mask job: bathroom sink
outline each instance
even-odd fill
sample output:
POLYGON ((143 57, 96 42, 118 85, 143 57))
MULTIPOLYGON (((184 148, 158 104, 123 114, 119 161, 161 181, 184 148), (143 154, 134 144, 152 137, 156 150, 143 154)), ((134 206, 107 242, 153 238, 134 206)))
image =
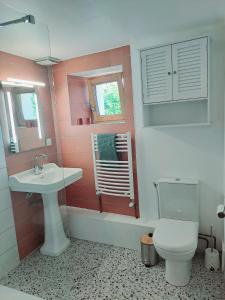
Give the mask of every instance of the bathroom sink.
POLYGON ((12 191, 35 193, 41 193, 43 202, 44 211, 45 233, 45 240, 43 245, 40 250, 43 255, 54 256, 60 255, 70 244, 70 240, 66 237, 58 204, 58 191, 62 190, 65 187, 75 182, 81 178, 83 173, 82 169, 78 168, 61 168, 52 162, 44 165, 42 172, 38 175, 34 174, 34 170, 32 169, 9 176, 9 185, 12 191))
POLYGON ((12 191, 26 192, 35 193, 50 194, 48 193, 56 192, 73 183, 78 180, 82 177, 82 169, 78 168, 62 168, 53 163, 45 164, 42 173, 38 175, 35 175, 33 169, 30 169, 23 172, 18 173, 9 177, 9 185, 12 191))

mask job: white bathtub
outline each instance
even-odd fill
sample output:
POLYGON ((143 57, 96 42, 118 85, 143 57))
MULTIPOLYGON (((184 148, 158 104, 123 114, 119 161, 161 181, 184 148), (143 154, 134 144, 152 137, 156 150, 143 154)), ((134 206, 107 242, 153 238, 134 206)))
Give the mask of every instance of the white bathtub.
POLYGON ((43 300, 43 299, 30 295, 23 293, 14 289, 13 289, 3 286, 0 285, 0 300, 43 300))
POLYGON ((136 250, 140 250, 140 236, 147 233, 153 232, 159 220, 148 220, 148 221, 128 216, 110 213, 100 213, 94 210, 80 208, 74 207, 62 206, 60 207, 65 226, 67 228, 67 232, 69 236, 76 238, 113 245, 136 250))

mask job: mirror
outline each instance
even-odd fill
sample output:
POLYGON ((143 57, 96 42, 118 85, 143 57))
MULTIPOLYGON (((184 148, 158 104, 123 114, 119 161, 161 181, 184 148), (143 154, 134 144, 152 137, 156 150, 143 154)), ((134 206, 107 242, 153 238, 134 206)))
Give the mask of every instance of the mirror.
POLYGON ((8 147, 10 154, 41 148, 46 146, 46 140, 50 146, 55 134, 52 128, 53 121, 53 117, 51 95, 51 83, 49 79, 51 75, 51 68, 48 59, 50 56, 49 33, 46 25, 39 22, 35 17, 28 15, 30 22, 17 21, 26 18, 26 14, 16 11, 0 3, 0 23, 10 22, 10 25, 0 26, 0 38, 1 42, 0 47, 0 116, 5 143, 8 147))
POLYGON ((23 85, 19 86, 12 82, 8 81, 4 82, 2 82, 3 103, 2 105, 5 112, 5 120, 7 124, 8 128, 8 136, 10 152, 13 153, 29 150, 35 148, 39 148, 45 146, 45 136, 43 124, 43 115, 41 105, 39 98, 38 88, 31 85, 23 85))

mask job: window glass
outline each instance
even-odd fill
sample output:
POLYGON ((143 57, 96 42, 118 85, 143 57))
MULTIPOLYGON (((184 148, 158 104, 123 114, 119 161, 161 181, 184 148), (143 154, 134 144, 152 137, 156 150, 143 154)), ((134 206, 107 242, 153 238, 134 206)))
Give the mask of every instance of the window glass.
POLYGON ((19 94, 18 96, 20 100, 22 113, 23 115, 24 120, 36 120, 37 118, 37 113, 36 98, 35 100, 36 95, 33 93, 22 93, 24 94, 19 94))
POLYGON ((117 81, 112 81, 114 82, 109 82, 98 84, 95 86, 97 103, 99 115, 104 116, 121 114, 122 112, 119 90, 117 81))

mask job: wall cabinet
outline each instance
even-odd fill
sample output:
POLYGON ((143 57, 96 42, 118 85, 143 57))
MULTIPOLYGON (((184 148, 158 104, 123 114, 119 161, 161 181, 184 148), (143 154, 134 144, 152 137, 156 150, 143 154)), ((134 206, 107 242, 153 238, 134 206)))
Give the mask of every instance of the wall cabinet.
POLYGON ((183 100, 204 99, 208 97, 208 38, 205 37, 195 39, 164 46, 142 50, 141 55, 142 88, 144 104, 158 103, 183 100))
POLYGON ((171 49, 171 45, 167 45, 169 46, 164 46, 145 50, 141 52, 142 76, 143 101, 145 103, 159 102, 170 101, 172 100, 172 70, 171 49))
POLYGON ((141 68, 142 90, 142 95, 144 107, 144 126, 162 126, 209 124, 209 113, 208 68, 208 36, 194 39, 175 43, 168 45, 141 50, 141 68))

